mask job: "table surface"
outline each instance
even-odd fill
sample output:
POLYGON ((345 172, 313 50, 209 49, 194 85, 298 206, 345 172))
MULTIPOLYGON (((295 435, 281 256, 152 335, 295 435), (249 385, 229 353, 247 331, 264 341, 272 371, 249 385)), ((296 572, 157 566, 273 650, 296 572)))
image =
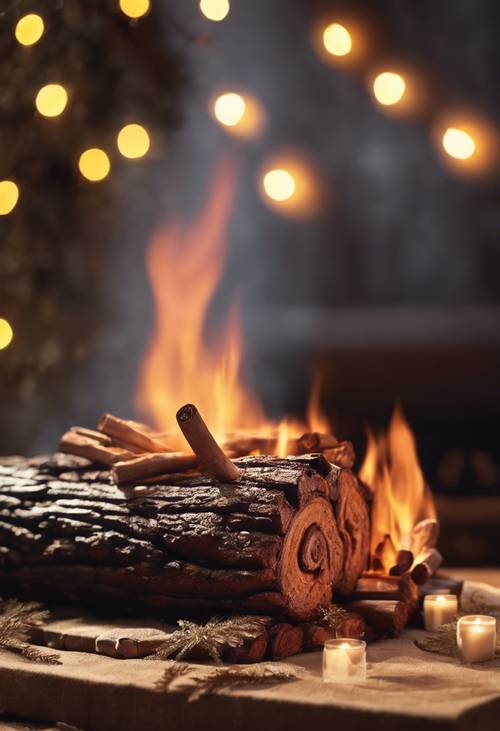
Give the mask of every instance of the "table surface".
MULTIPOLYGON (((330 685, 321 681, 321 652, 304 654, 286 661, 310 671, 308 678, 266 687, 256 687, 214 695, 189 704, 181 692, 162 693, 154 689, 154 683, 162 676, 162 663, 139 659, 121 660, 88 653, 61 652, 62 666, 49 666, 30 663, 12 653, 0 652, 0 707, 9 715, 70 724, 89 731, 120 731, 157 729, 168 723, 168 731, 233 727, 240 730, 301 731, 314 724, 317 728, 347 728, 351 731, 380 731, 430 729, 488 730, 496 727, 500 711, 500 659, 470 668, 453 659, 423 652, 415 646, 414 639, 426 633, 409 629, 399 638, 373 644, 368 647, 368 678, 360 685, 330 685)), ((500 572, 456 571, 448 573, 500 586, 500 572)))

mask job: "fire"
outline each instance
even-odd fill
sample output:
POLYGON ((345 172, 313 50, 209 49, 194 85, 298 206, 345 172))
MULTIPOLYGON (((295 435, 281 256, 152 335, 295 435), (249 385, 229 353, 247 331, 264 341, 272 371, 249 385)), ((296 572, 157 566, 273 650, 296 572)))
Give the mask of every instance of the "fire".
MULTIPOLYGON (((176 423, 175 414, 183 403, 194 402, 220 445, 232 436, 246 433, 275 440, 274 452, 283 457, 289 453, 289 441, 308 430, 308 424, 286 419, 277 424, 266 419, 261 404, 243 381, 240 371, 244 354, 240 320, 237 308, 233 306, 216 336, 208 339, 205 330, 206 314, 223 272, 226 254, 227 225, 231 214, 237 182, 237 162, 229 156, 217 165, 206 202, 192 222, 177 220, 162 227, 154 235, 147 252, 147 267, 156 307, 156 319, 153 333, 141 363, 136 396, 136 405, 141 417, 154 425, 157 430, 168 434, 172 449, 185 449, 186 445, 176 423)), ((330 432, 330 427, 319 406, 319 381, 312 390, 308 413, 312 430, 330 432)))
POLYGON ((426 483, 419 463, 414 436, 400 408, 396 406, 387 433, 377 438, 369 432, 366 455, 359 474, 361 479, 374 489, 374 497, 372 509, 372 522, 371 549, 372 555, 377 555, 381 545, 385 546, 381 558, 384 570, 388 572, 395 562, 397 550, 401 548, 411 548, 413 528, 418 522, 427 518, 437 518, 432 495, 426 483))

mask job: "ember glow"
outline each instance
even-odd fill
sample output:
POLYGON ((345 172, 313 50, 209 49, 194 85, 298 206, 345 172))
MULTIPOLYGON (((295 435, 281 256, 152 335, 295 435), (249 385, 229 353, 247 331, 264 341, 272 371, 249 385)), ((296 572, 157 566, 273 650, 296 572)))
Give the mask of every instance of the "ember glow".
POLYGON ((319 385, 313 389, 308 414, 309 424, 286 420, 278 424, 266 419, 260 402, 251 392, 241 376, 241 366, 244 353, 239 312, 234 305, 216 334, 209 339, 205 330, 206 313, 223 272, 226 254, 227 230, 237 183, 237 164, 233 158, 225 158, 216 168, 205 204, 190 224, 180 220, 171 222, 156 232, 148 249, 147 266, 156 307, 156 320, 153 332, 141 365, 136 396, 136 404, 141 417, 154 425, 159 431, 168 433, 173 448, 185 449, 185 442, 177 427, 175 415, 182 403, 195 403, 216 439, 222 444, 236 435, 243 436, 247 434, 273 440, 272 451, 285 457, 289 452, 288 441, 310 429, 330 432, 330 426, 319 410, 319 385))
MULTIPOLYGON (((369 432, 366 456, 359 474, 361 479, 374 490, 372 514, 371 553, 375 556, 380 545, 384 544, 382 559, 384 571, 388 572, 395 563, 397 551, 401 548, 412 548, 412 531, 416 524, 423 520, 437 518, 432 495, 426 483, 419 463, 414 436, 400 408, 396 406, 386 435, 376 437, 369 432), (390 540, 384 540, 385 536, 389 536, 390 540)), ((416 554, 415 561, 419 560, 416 554)))

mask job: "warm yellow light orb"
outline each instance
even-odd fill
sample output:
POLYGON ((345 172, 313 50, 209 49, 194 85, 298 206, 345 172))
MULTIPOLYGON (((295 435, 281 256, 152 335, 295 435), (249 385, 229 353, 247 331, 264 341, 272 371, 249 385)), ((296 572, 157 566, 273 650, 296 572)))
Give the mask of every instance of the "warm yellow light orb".
POLYGON ((117 145, 120 152, 123 156, 129 159, 135 159, 143 157, 148 151, 150 147, 150 138, 146 129, 140 125, 133 123, 122 128, 118 134, 117 139, 117 145))
POLYGON ((0 350, 6 348, 11 342, 13 338, 13 330, 10 324, 6 319, 0 318, 0 350))
POLYGON ((12 180, 2 180, 0 183, 0 215, 7 215, 14 209, 17 204, 19 197, 19 188, 12 180))
POLYGON ((445 132, 442 139, 443 148, 450 156, 462 160, 470 158, 476 152, 476 145, 474 139, 466 131, 459 129, 450 127, 445 132))
POLYGON ((38 14, 29 14, 22 17, 18 22, 15 29, 15 37, 19 43, 25 46, 30 46, 38 42, 42 36, 44 31, 44 26, 43 19, 38 14))
POLYGON ((285 201, 289 199, 294 195, 296 187, 295 179, 290 172, 284 169, 274 169, 267 172, 263 179, 263 186, 266 193, 272 200, 279 201, 285 201))
POLYGON ((222 21, 228 14, 230 10, 230 4, 229 0, 200 0, 199 6, 202 13, 209 20, 216 22, 222 21))
POLYGON ((323 43, 326 50, 333 55, 338 56, 344 56, 350 53, 352 49, 352 40, 349 31, 342 25, 338 23, 332 23, 325 28, 323 32, 323 43))
POLYGON ((226 126, 235 126, 243 119, 246 109, 246 104, 244 98, 239 94, 230 92, 222 94, 215 100, 214 107, 214 113, 217 120, 222 124, 226 126))
POLYGON ((406 85, 403 77, 396 73, 390 72, 383 72, 376 77, 373 86, 373 90, 376 98, 379 103, 388 106, 396 104, 401 101, 406 89, 406 85))
POLYGON ((79 160, 79 169, 83 177, 92 182, 97 182, 106 178, 109 173, 111 166, 108 155, 101 149, 97 148, 90 148, 82 153, 79 160))
POLYGON ((149 11, 150 7, 150 0, 119 0, 119 5, 120 9, 124 14, 133 19, 139 18, 143 16, 149 11))
POLYGON ((66 107, 68 99, 68 95, 64 87, 58 84, 50 84, 41 88, 36 97, 36 107, 40 114, 47 117, 55 117, 60 115, 66 107))

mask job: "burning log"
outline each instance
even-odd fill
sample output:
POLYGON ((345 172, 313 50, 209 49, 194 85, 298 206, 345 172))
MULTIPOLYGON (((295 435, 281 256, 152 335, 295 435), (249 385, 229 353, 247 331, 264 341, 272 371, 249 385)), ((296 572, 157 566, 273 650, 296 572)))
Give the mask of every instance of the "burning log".
POLYGON ((400 601, 380 600, 361 600, 354 601, 349 605, 349 609, 355 613, 361 615, 368 625, 380 636, 394 636, 400 634, 407 624, 409 617, 410 609, 406 603, 400 601))
POLYGON ((191 404, 187 404, 177 411, 177 421, 186 439, 201 463, 204 471, 222 480, 235 481, 240 478, 240 471, 232 461, 228 459, 215 440, 209 430, 195 406, 191 404))
POLYGON ((241 479, 233 485, 202 475, 185 475, 171 485, 124 491, 109 483, 108 473, 78 466, 78 483, 62 476, 73 468, 73 461, 59 454, 57 460, 45 461, 40 468, 33 466, 33 486, 26 485, 26 461, 20 461, 18 478, 13 468, 0 489, 2 500, 0 527, 0 582, 3 591, 25 596, 117 605, 122 604, 185 615, 190 612, 242 612, 285 616, 301 621, 311 620, 331 599, 331 592, 341 576, 345 550, 329 499, 329 486, 314 465, 324 464, 315 457, 289 460, 255 457, 240 460, 241 479))
POLYGON ((198 459, 195 455, 187 454, 180 452, 169 452, 167 453, 159 453, 147 454, 140 456, 134 455, 131 460, 129 455, 126 459, 122 457, 124 461, 114 462, 112 469, 112 475, 114 482, 118 485, 123 485, 141 481, 142 479, 152 477, 166 473, 175 473, 195 468, 198 464, 198 459))
POLYGON ((60 452, 86 458, 91 461, 108 467, 121 460, 127 460, 138 455, 124 449, 107 446, 96 440, 76 431, 70 430, 61 437, 59 444, 59 448, 60 452))
POLYGON ((153 436, 153 434, 146 426, 130 421, 123 420, 109 413, 104 413, 100 418, 98 424, 99 431, 111 438, 120 446, 124 446, 130 451, 141 453, 153 452, 154 453, 160 453, 168 451, 168 445, 165 440, 161 440, 153 436))
POLYGON ((355 462, 355 453, 353 445, 350 441, 344 441, 338 443, 335 447, 323 450, 323 454, 331 463, 343 468, 352 469, 355 462))
POLYGON ((424 549, 434 548, 436 546, 439 535, 440 528, 439 523, 436 519, 426 519, 417 523, 414 527, 412 533, 412 545, 414 554, 418 558, 424 549))
POLYGON ((396 563, 390 570, 390 575, 400 576, 406 573, 411 567, 414 560, 414 556, 412 550, 412 540, 411 536, 405 536, 400 539, 399 545, 399 549, 396 556, 396 563))
POLYGON ((418 558, 418 562, 413 568, 411 572, 411 577, 416 584, 420 586, 425 584, 438 569, 442 562, 443 558, 439 551, 435 548, 429 548, 422 552, 418 558))

